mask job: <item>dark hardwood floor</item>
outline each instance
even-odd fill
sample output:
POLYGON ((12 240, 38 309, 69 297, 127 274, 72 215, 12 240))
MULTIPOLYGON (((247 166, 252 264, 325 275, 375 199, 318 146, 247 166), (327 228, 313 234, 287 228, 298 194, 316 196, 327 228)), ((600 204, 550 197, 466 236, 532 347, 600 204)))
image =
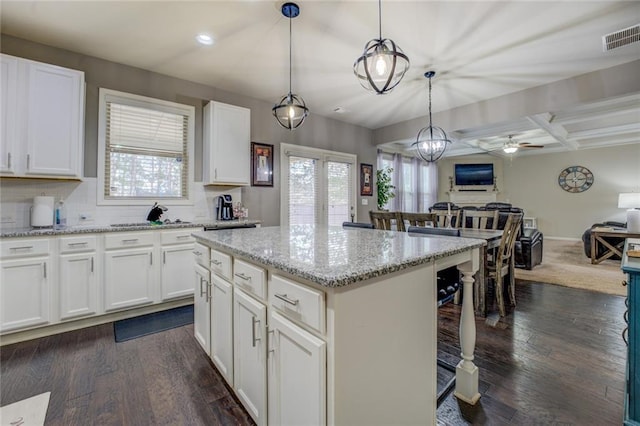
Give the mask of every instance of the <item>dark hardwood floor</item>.
MULTIPOLYGON (((438 423, 444 425, 476 424, 481 425, 620 425, 622 419, 626 348, 622 339, 624 298, 585 291, 521 281, 517 286, 518 307, 502 320, 492 314, 486 319, 476 318, 477 342, 474 362, 480 369, 480 401, 474 407, 460 402, 450 393, 438 410, 438 423)), ((253 423, 193 338, 193 325, 186 326, 120 343, 115 344, 112 323, 7 346, 0 348, 0 405, 5 405, 46 391, 52 391, 46 425, 155 425, 164 424, 249 425, 253 423)), ((439 310, 439 357, 456 363, 459 358, 458 331, 459 306, 448 304, 439 310)))

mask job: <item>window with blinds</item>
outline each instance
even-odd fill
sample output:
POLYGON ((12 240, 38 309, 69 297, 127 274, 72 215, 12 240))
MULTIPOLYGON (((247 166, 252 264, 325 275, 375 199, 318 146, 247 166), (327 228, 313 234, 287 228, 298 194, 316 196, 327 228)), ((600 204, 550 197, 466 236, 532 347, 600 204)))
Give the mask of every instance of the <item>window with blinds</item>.
POLYGON ((164 203, 171 200, 184 201, 189 199, 190 148, 193 144, 193 123, 194 107, 109 90, 101 89, 100 140, 101 144, 103 181, 103 200, 142 200, 146 202, 160 200, 164 203))
POLYGON ((327 224, 333 226, 340 226, 343 222, 351 220, 351 214, 356 215, 355 204, 356 197, 355 172, 356 156, 351 154, 346 154, 312 148, 281 144, 281 162, 283 170, 282 189, 281 224, 285 225, 308 224, 327 224))

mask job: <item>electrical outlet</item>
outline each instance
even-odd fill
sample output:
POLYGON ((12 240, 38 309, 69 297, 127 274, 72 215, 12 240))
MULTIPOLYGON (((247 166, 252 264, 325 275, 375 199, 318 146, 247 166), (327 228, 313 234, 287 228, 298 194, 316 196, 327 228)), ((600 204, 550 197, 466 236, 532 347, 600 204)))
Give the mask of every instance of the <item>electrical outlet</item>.
POLYGON ((2 215, 0 218, 0 223, 15 223, 15 217, 11 215, 2 215))
POLYGON ((91 221, 93 220, 93 216, 91 214, 87 213, 80 213, 79 216, 79 220, 82 222, 91 221))
POLYGON ((368 199, 366 198, 362 198, 361 201, 362 205, 368 205, 368 199))

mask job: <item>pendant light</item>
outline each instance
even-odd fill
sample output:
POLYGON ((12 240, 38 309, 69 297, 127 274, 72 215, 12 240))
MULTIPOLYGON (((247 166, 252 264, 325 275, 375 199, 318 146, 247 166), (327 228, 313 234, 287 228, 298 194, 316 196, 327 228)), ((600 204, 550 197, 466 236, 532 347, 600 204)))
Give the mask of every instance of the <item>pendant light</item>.
POLYGON ((429 120, 429 126, 421 129, 418 133, 416 140, 412 145, 414 148, 418 157, 427 162, 436 162, 444 153, 447 147, 451 142, 442 128, 432 125, 431 98, 431 80, 435 75, 435 71, 427 71, 424 75, 428 80, 428 90, 429 96, 428 100, 429 120))
POLYGON ((400 47, 391 39, 382 39, 381 24, 381 0, 379 0, 379 38, 370 40, 365 46, 363 54, 354 62, 354 73, 363 87, 368 90, 373 91, 377 94, 384 94, 388 93, 397 86, 410 66, 409 58, 405 55, 400 47))
POLYGON ((292 130, 300 126, 308 115, 309 111, 302 97, 292 93, 291 86, 291 65, 292 61, 291 34, 291 20, 299 15, 300 10, 297 4, 288 2, 282 5, 281 11, 283 15, 289 19, 289 90, 288 94, 282 97, 278 103, 272 109, 272 113, 280 125, 287 129, 292 130))

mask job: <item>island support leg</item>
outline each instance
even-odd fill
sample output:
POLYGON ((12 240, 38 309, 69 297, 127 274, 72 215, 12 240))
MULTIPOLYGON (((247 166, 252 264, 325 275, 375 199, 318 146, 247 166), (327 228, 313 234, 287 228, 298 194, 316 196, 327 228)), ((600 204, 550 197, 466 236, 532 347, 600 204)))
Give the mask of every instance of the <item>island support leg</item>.
MULTIPOLYGON (((461 400, 467 403, 474 405, 479 399, 481 395, 478 391, 479 375, 478 369, 473 362, 476 337, 476 328, 475 324, 473 292, 474 282, 473 276, 474 272, 478 270, 478 260, 459 265, 458 268, 462 273, 463 289, 463 299, 459 330, 461 351, 462 360, 458 364, 456 368, 456 384, 454 395, 461 400)), ((480 258, 478 255, 474 255, 474 259, 480 258)))

